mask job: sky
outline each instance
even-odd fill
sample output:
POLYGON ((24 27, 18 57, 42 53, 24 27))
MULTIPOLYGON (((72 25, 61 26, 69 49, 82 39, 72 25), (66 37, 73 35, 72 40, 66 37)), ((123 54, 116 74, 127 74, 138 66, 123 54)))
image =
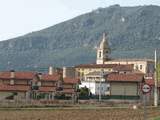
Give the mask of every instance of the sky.
POLYGON ((20 36, 28 33, 46 28, 52 26, 56 24, 70 19, 82 14, 89 12, 96 9, 100 7, 107 7, 111 5, 118 4, 122 6, 127 6, 148 5, 160 5, 160 0, 0 0, 0 41, 20 36))

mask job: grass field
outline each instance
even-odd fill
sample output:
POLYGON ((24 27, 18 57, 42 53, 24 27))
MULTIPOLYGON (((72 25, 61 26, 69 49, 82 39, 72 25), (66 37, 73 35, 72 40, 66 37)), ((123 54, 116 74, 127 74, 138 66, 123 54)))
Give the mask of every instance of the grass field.
POLYGON ((160 117, 156 118, 153 120, 160 120, 160 117))
MULTIPOLYGON (((123 108, 106 108, 82 109, 73 109, 69 108, 61 109, 44 109, 40 108, 42 109, 1 109, 0 112, 0 120, 143 120, 143 109, 138 109, 136 110, 123 108)), ((150 108, 148 109, 147 110, 147 120, 155 120, 153 119, 160 120, 155 118, 158 118, 160 115, 160 109, 150 108)))

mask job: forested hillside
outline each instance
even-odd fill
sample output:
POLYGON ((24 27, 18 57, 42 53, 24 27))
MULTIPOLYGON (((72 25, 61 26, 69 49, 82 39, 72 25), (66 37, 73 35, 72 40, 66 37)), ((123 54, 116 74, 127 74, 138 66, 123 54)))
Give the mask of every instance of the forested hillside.
POLYGON ((99 43, 101 39, 103 32, 107 32, 110 45, 111 49, 111 53, 110 58, 153 58, 154 49, 160 47, 160 6, 148 6, 126 7, 121 7, 118 5, 116 5, 105 8, 100 8, 89 13, 82 15, 70 20, 50 27, 39 31, 30 33, 26 35, 12 39, 0 42, 0 69, 3 70, 15 69, 26 70, 31 70, 41 68, 45 68, 50 65, 58 67, 59 66, 71 66, 76 64, 87 63, 91 63, 95 62, 96 56, 96 47, 99 43))

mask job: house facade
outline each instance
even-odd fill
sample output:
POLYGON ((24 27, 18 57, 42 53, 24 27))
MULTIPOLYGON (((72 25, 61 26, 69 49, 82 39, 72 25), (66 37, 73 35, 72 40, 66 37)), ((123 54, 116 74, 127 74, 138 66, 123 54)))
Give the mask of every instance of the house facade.
POLYGON ((102 77, 102 75, 102 72, 96 71, 97 72, 92 72, 86 75, 83 81, 81 81, 80 88, 85 87, 89 88, 91 96, 92 95, 99 95, 99 94, 103 95, 107 95, 109 94, 109 90, 108 92, 110 86, 109 85, 104 78, 105 77, 103 77, 105 75, 108 73, 103 73, 103 75, 102 77))
POLYGON ((61 74, 49 72, 49 74, 43 73, 30 72, 12 71, 8 71, 6 72, 0 72, 0 99, 11 99, 9 98, 16 99, 24 99, 28 100, 33 99, 41 99, 54 100, 54 98, 58 93, 65 94, 72 96, 76 92, 75 87, 78 83, 78 80, 72 79, 66 77, 64 80, 61 74))

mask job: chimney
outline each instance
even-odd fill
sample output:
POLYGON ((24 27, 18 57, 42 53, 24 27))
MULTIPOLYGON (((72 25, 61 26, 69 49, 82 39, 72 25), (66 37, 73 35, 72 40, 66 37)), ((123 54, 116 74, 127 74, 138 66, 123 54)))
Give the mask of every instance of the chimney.
POLYGON ((10 81, 10 85, 14 85, 15 72, 14 70, 10 70, 10 79, 11 77, 10 81))
POLYGON ((75 68, 73 67, 63 67, 63 78, 69 77, 70 78, 75 78, 75 68))
POLYGON ((38 73, 38 76, 41 81, 42 78, 42 73, 38 73))
POLYGON ((51 75, 53 74, 53 67, 51 66, 49 66, 49 69, 48 74, 51 75))
POLYGON ((10 76, 11 78, 15 78, 15 71, 14 70, 10 70, 10 76))
POLYGON ((63 67, 63 78, 66 78, 67 77, 67 73, 65 72, 67 72, 67 68, 65 67, 63 67))
POLYGON ((104 41, 105 40, 107 35, 104 31, 103 36, 104 41))

